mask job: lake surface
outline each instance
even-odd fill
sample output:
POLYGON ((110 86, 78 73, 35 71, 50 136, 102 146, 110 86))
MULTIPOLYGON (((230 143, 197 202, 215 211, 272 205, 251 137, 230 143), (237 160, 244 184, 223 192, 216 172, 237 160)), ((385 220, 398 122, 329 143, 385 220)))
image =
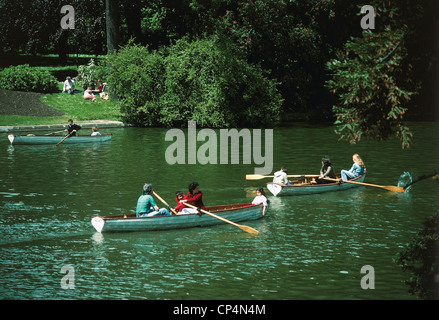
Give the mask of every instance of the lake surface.
MULTIPOLYGON (((174 204, 174 191, 186 191, 190 181, 199 181, 205 205, 251 202, 256 187, 265 185, 269 180, 247 181, 244 175, 253 173, 258 164, 168 165, 164 153, 171 143, 164 140, 167 129, 119 128, 101 129, 101 133, 113 133, 113 141, 99 144, 28 146, 11 146, 5 134, 0 134, 0 299, 8 299, 303 299, 413 299, 403 281, 409 277, 392 260, 422 228, 423 220, 437 212, 439 184, 429 179, 414 184, 408 193, 398 194, 371 187, 359 187, 347 191, 296 197, 268 197, 271 202, 267 218, 243 223, 260 231, 259 235, 252 235, 230 225, 167 231, 105 234, 96 233, 90 222, 93 215, 114 215, 133 212, 144 181, 153 183, 155 191, 168 202, 174 204), (371 265, 375 274, 375 289, 361 289, 361 267, 371 265), (70 264, 74 271, 74 289, 63 289, 61 268, 70 264)), ((360 153, 368 170, 366 182, 383 185, 396 185, 401 174, 423 175, 438 169, 439 123, 410 123, 415 134, 413 147, 402 151, 400 142, 394 139, 382 142, 365 140, 354 146, 339 140, 331 126, 309 126, 293 123, 291 127, 274 128, 274 171, 285 165, 291 174, 316 174, 320 168, 320 159, 325 155, 330 156, 337 172, 351 167, 352 153, 360 153)))

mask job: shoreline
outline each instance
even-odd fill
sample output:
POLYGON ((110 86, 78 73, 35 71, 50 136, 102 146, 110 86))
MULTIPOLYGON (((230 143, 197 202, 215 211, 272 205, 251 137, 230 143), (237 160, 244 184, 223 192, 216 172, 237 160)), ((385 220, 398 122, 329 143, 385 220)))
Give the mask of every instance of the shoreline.
MULTIPOLYGON (((63 124, 59 124, 37 125, 28 125, 0 126, 0 133, 7 133, 29 131, 41 131, 56 130, 54 131, 61 130, 67 128, 67 123, 63 124)), ((90 129, 94 126, 97 126, 99 129, 104 128, 116 128, 132 126, 129 124, 127 124, 120 121, 106 120, 87 120, 83 122, 75 122, 79 125, 84 129, 90 129)))

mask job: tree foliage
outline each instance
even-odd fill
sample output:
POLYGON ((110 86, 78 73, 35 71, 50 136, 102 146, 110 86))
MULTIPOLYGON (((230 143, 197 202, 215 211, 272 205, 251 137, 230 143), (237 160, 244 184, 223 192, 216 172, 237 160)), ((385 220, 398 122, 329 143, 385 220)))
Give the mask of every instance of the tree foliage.
POLYGON ((181 126, 192 120, 205 127, 227 127, 272 125, 278 120, 282 99, 276 88, 276 83, 265 78, 261 70, 249 64, 238 55, 235 49, 217 37, 193 41, 185 39, 178 40, 174 46, 164 49, 149 51, 147 47, 136 45, 128 45, 109 58, 111 68, 109 81, 114 85, 114 93, 124 101, 123 109, 130 122, 148 126, 164 125, 169 126, 181 126))
POLYGON ((360 141, 362 137, 369 137, 380 140, 385 139, 394 133, 401 139, 403 147, 409 147, 412 135, 408 127, 403 124, 403 117, 407 110, 406 104, 413 93, 402 87, 399 80, 404 76, 405 70, 401 68, 401 62, 406 54, 403 43, 405 30, 387 31, 376 33, 365 31, 362 38, 354 38, 346 44, 345 51, 338 53, 336 58, 328 62, 327 66, 334 76, 326 82, 329 90, 339 96, 339 103, 332 108, 336 116, 337 132, 341 138, 353 143, 360 141))
POLYGON ((403 270, 410 272, 410 278, 406 282, 409 287, 409 292, 418 297, 424 299, 437 299, 437 294, 435 286, 435 274, 439 272, 438 249, 439 251, 439 213, 424 222, 424 227, 411 242, 406 245, 405 249, 398 253, 395 262, 401 266, 403 270))
POLYGON ((223 27, 235 43, 238 48, 246 54, 248 61, 270 71, 270 77, 281 83, 280 91, 286 100, 286 108, 291 110, 300 111, 306 110, 310 103, 316 102, 315 96, 323 82, 323 64, 326 60, 331 46, 326 40, 326 28, 335 18, 335 1, 331 0, 294 1, 276 0, 251 0, 240 2, 235 10, 227 10, 221 18, 223 22, 223 27))
POLYGON ((0 88, 10 90, 22 91, 45 92, 53 92, 57 90, 57 81, 55 77, 51 75, 48 71, 42 71, 37 68, 26 65, 20 65, 18 66, 13 66, 3 69, 0 73, 0 88))

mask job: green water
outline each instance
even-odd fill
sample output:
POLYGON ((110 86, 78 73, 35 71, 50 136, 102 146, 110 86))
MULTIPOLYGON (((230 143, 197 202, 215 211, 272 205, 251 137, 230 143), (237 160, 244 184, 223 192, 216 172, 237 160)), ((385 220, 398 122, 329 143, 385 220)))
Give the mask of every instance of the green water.
MULTIPOLYGON (((409 277, 392 260, 421 228, 425 218, 437 212, 439 185, 430 179, 414 184, 409 193, 397 194, 376 188, 362 187, 346 191, 297 197, 268 197, 271 202, 268 216, 261 220, 242 223, 260 231, 258 236, 248 234, 231 225, 164 231, 117 234, 98 234, 89 221, 95 215, 114 215, 133 211, 143 183, 151 182, 161 197, 174 205, 173 193, 177 190, 186 191, 188 182, 199 181, 206 205, 250 202, 254 196, 251 191, 268 180, 246 181, 245 174, 252 174, 256 164, 192 165, 168 165, 165 158, 165 151, 171 143, 165 141, 166 129, 123 128, 100 130, 113 133, 112 142, 92 145, 28 146, 11 146, 5 134, 0 135, 0 298, 7 299, 413 299, 403 281, 409 277), (363 290, 360 283, 364 275, 360 271, 364 265, 373 266, 375 274, 375 289, 363 290), (64 289, 61 285, 64 275, 60 268, 70 264, 74 269, 74 289, 64 289)), ((416 138, 411 149, 402 151, 398 140, 379 142, 366 140, 354 146, 340 141, 329 126, 306 126, 294 124, 291 128, 274 128, 274 170, 287 165, 290 174, 319 173, 321 156, 330 156, 337 171, 350 168, 352 153, 360 153, 368 170, 366 182, 384 185, 396 185, 402 172, 422 175, 438 169, 439 123, 411 123, 416 138)))

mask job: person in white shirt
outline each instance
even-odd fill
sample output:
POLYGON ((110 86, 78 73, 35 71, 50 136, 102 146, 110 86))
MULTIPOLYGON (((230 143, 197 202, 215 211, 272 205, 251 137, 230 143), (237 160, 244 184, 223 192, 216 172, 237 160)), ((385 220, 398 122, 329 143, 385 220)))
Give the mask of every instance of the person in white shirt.
POLYGON ((289 185, 290 183, 287 176, 287 169, 284 167, 282 167, 281 170, 278 171, 274 173, 274 175, 273 182, 285 185, 289 185))
POLYGON ((63 85, 63 92, 68 92, 66 93, 73 94, 74 92, 74 87, 75 85, 73 80, 68 76, 65 81, 63 85))
POLYGON ((253 199, 252 204, 256 205, 261 204, 262 204, 265 206, 267 206, 268 202, 267 197, 266 199, 265 193, 263 188, 257 188, 256 191, 257 196, 253 199))
POLYGON ((98 136, 102 135, 98 132, 98 128, 95 126, 93 126, 92 129, 93 132, 92 132, 91 136, 98 136))

